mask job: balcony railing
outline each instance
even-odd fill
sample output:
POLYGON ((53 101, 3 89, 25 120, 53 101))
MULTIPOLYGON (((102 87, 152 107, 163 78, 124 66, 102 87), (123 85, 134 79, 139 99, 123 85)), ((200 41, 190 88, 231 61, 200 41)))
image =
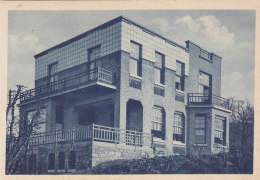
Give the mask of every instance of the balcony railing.
POLYGON ((215 95, 199 93, 189 93, 188 96, 188 104, 191 105, 214 105, 219 106, 224 108, 229 109, 229 100, 215 95))
POLYGON ((97 68, 88 72, 86 72, 73 76, 60 80, 59 80, 37 88, 31 89, 21 93, 20 97, 20 101, 22 102, 30 100, 32 100, 37 97, 41 97, 61 92, 75 88, 95 82, 101 82, 109 85, 113 85, 114 83, 114 78, 113 73, 107 70, 101 68, 97 68))
POLYGON ((91 141, 97 141, 111 143, 119 144, 123 143, 130 146, 136 146, 140 147, 147 146, 151 147, 152 143, 152 135, 143 133, 142 132, 126 130, 122 130, 115 128, 98 125, 93 124, 89 126, 88 126, 82 130, 73 130, 65 132, 59 131, 51 133, 45 133, 39 134, 30 138, 30 146, 49 144, 64 143, 70 142, 91 141))

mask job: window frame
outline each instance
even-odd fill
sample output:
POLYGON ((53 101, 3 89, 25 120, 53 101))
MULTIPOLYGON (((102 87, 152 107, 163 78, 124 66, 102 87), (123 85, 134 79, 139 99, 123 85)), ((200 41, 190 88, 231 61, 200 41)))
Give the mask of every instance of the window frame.
POLYGON ((221 116, 219 115, 215 115, 214 122, 215 122, 214 137, 214 143, 223 145, 224 147, 226 144, 226 117, 221 116), (222 122, 223 123, 222 126, 223 126, 222 129, 217 128, 217 120, 222 122), (222 135, 219 136, 222 136, 222 140, 221 137, 217 137, 216 135, 217 133, 222 135))
POLYGON ((155 75, 155 83, 164 84, 165 84, 165 55, 157 51, 155 51, 155 58, 156 62, 155 61, 154 66, 155 70, 158 70, 159 72, 159 77, 160 75, 159 79, 159 82, 157 82, 157 79, 155 75), (157 55, 161 56, 161 67, 157 66, 156 64, 157 61, 158 63, 156 56, 157 55))
POLYGON ((212 75, 203 71, 200 70, 199 73, 199 93, 202 93, 200 88, 202 87, 203 88, 203 94, 207 94, 204 92, 205 90, 205 88, 207 88, 209 92, 208 95, 210 95, 212 90, 212 75), (208 82, 207 84, 203 82, 201 82, 201 75, 206 75, 208 78, 208 82))
POLYGON ((152 133, 154 137, 159 138, 163 140, 164 140, 165 136, 165 113, 163 108, 158 106, 154 106, 153 109, 152 117, 153 115, 151 122, 152 126, 151 131, 151 135, 152 133), (155 117, 155 115, 156 111, 154 110, 160 111, 161 113, 162 120, 160 121, 159 122, 157 117, 155 117), (161 127, 161 130, 159 130, 158 125, 162 126, 161 127), (154 130, 154 123, 156 124, 156 128, 154 130))
POLYGON ((142 45, 134 41, 130 40, 130 51, 129 56, 130 54, 129 70, 130 75, 132 75, 142 77, 142 45), (139 48, 139 52, 138 56, 140 57, 137 58, 133 56, 131 56, 131 44, 137 45, 139 48), (134 62, 135 62, 136 65, 133 66, 136 66, 134 71, 137 73, 132 73, 133 71, 131 69, 131 63, 134 62))
POLYGON ((195 141, 194 139, 195 144, 206 144, 207 134, 206 136, 207 121, 207 115, 205 114, 195 114, 195 141), (201 123, 197 123, 197 117, 204 117, 204 125, 203 129, 202 127, 196 127, 197 124, 203 124, 201 123), (202 142, 198 142, 197 140, 197 136, 204 136, 204 141, 202 142), (202 130, 204 131, 204 135, 197 135, 196 131, 198 130, 202 130))
POLYGON ((185 118, 184 113, 176 111, 174 114, 173 129, 173 141, 176 142, 185 143, 185 118), (181 124, 180 126, 175 124, 176 120, 176 115, 179 115, 181 119, 181 124), (180 134, 175 133, 175 129, 180 129, 182 133, 180 134))
POLYGON ((93 47, 89 49, 88 48, 88 53, 87 66, 88 66, 87 68, 89 72, 94 70, 95 69, 99 66, 100 66, 98 63, 101 56, 101 45, 98 45, 93 47), (99 52, 99 56, 98 56, 93 59, 91 59, 91 55, 95 49, 100 49, 99 52), (93 67, 95 68, 91 68, 92 63, 94 65, 93 67))
POLYGON ((52 63, 48 65, 48 84, 58 81, 58 61, 53 63, 52 63), (53 74, 52 69, 53 68, 54 68, 55 66, 55 71, 53 74), (53 77, 53 81, 52 79, 53 77))
POLYGON ((177 90, 184 91, 185 85, 185 65, 184 63, 177 60, 176 59, 176 74, 175 85, 175 89, 177 90), (180 74, 177 73, 178 72, 177 65, 178 64, 180 64, 181 67, 180 74), (177 79, 178 77, 179 81, 177 83, 177 79))

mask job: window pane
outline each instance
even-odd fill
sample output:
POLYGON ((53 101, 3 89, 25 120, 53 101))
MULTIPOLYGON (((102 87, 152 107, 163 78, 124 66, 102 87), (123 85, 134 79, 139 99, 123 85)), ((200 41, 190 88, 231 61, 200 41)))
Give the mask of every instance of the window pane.
POLYGON ((183 76, 184 72, 183 74, 183 64, 179 62, 176 62, 176 75, 181 76, 183 76))
POLYGON ((160 54, 155 52, 155 67, 159 68, 160 69, 164 68, 162 67, 163 61, 163 55, 160 54))
POLYGON ((101 46, 97 46, 99 47, 96 47, 92 49, 89 50, 89 61, 92 61, 100 57, 101 55, 101 46))
POLYGON ((202 72, 200 72, 199 75, 199 83, 209 87, 210 85, 210 81, 209 83, 210 77, 210 76, 202 72))
POLYGON ((129 69, 130 68, 129 72, 130 70, 130 74, 137 75, 137 68, 138 68, 137 64, 138 62, 136 60, 130 59, 129 65, 130 65, 129 69))
POLYGON ((195 143, 199 144, 204 143, 205 143, 206 133, 205 135, 206 127, 206 116, 204 115, 196 115, 195 118, 195 143))
POLYGON ((153 119, 152 121, 154 130, 161 131, 162 131, 163 123, 163 119, 162 110, 160 109, 154 108, 153 111, 153 119))
POLYGON ((134 58, 139 59, 140 55, 139 57, 140 48, 140 45, 139 45, 135 43, 131 42, 130 47, 130 56, 134 58))
POLYGON ((160 83, 161 78, 161 74, 160 69, 154 68, 154 71, 155 75, 154 73, 155 77, 155 82, 160 83))

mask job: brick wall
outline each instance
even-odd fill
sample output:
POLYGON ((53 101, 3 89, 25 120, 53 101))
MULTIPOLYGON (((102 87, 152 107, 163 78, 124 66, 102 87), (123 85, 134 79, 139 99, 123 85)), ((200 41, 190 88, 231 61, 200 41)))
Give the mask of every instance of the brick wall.
POLYGON ((187 92, 190 93, 197 93, 199 89, 199 72, 202 71, 211 75, 212 75, 212 93, 218 96, 221 96, 221 60, 222 59, 217 56, 213 55, 212 58, 212 62, 211 62, 199 57, 200 51, 200 47, 188 41, 187 40, 186 45, 190 50, 189 52, 190 56, 189 57, 190 60, 189 65, 189 77, 187 80, 187 92))

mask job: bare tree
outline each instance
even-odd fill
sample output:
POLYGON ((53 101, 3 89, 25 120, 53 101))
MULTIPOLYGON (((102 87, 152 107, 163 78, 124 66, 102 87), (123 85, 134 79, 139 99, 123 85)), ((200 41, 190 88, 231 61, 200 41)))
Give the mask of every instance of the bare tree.
POLYGON ((246 166, 249 166, 247 161, 253 161, 253 145, 254 123, 254 106, 247 100, 236 100, 233 98, 230 99, 230 107, 232 111, 230 127, 230 144, 232 149, 232 145, 233 141, 236 141, 240 143, 233 146, 238 153, 241 161, 240 164, 242 171, 245 171, 246 166))
POLYGON ((30 116, 30 122, 26 116, 26 112, 22 110, 18 111, 17 103, 20 97, 22 91, 24 87, 20 85, 17 85, 17 90, 9 90, 8 99, 8 103, 6 111, 6 165, 5 169, 7 174, 14 174, 19 172, 19 168, 25 159, 28 151, 30 137, 36 132, 43 109, 44 105, 44 101, 38 98, 33 104, 34 113, 30 116))

